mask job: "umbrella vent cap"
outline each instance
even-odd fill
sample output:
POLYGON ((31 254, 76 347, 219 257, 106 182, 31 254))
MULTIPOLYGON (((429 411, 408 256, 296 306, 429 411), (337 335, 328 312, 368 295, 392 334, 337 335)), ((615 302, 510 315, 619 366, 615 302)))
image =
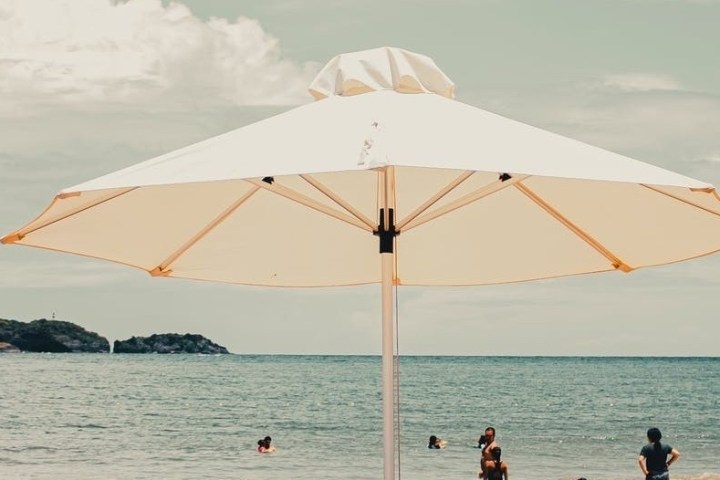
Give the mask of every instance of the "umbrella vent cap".
POLYGON ((323 68, 310 85, 309 92, 317 101, 333 95, 348 96, 382 90, 392 90, 402 93, 433 93, 454 99, 454 83, 440 70, 432 59, 426 56, 398 48, 384 47, 374 49, 337 55, 323 68))

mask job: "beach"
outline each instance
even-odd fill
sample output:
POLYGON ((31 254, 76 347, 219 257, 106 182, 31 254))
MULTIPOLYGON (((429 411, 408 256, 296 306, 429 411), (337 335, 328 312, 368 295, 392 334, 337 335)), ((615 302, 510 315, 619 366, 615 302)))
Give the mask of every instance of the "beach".
MULTIPOLYGON (((371 356, 307 356, 43 354, 7 354, 0 357, 0 402, 3 406, 3 426, 0 430, 0 466, 7 479, 247 479, 376 479, 382 476, 380 373, 380 358, 371 356), (270 434, 279 452, 263 456, 255 451, 256 441, 270 434)), ((640 479, 637 457, 649 426, 660 427, 667 442, 682 452, 682 458, 671 470, 673 480, 720 480, 717 445, 720 441, 720 358, 534 358, 512 357, 407 357, 401 359, 401 476, 410 479, 472 479, 479 468, 477 439, 487 425, 494 426, 513 479, 640 479), (448 441, 446 450, 427 450, 427 439, 432 433, 448 441)))

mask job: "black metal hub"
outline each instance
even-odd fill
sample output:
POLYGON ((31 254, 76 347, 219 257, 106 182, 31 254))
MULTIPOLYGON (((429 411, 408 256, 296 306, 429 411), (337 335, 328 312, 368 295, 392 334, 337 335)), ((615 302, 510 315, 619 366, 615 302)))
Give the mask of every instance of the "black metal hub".
POLYGON ((379 237, 379 253, 393 253, 394 249, 394 238, 400 233, 396 229, 394 218, 394 209, 390 208, 388 212, 389 225, 385 225, 385 209, 381 208, 379 211, 379 222, 378 229, 373 231, 373 234, 379 237))

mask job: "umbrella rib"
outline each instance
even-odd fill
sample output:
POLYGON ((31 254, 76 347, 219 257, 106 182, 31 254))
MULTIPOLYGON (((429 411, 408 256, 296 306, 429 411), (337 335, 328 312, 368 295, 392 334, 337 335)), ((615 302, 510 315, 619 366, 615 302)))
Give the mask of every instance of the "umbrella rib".
POLYGON ((402 221, 398 222, 397 228, 401 230, 409 223, 449 193, 474 174, 474 171, 465 171, 442 189, 432 196, 421 205, 409 214, 402 221))
MULTIPOLYGON (((697 204, 688 200, 675 195, 664 191, 659 188, 645 184, 641 184, 643 187, 681 202, 699 209, 716 216, 720 216, 720 212, 697 204)), ((717 198, 717 194, 714 189, 709 190, 703 189, 699 191, 707 193, 713 193, 717 198)))
POLYGON ((363 230, 372 232, 374 227, 367 225, 354 217, 338 211, 289 188, 279 185, 276 181, 271 184, 261 180, 253 179, 246 179, 246 181, 256 186, 300 204, 357 227, 363 230))
POLYGON ((344 199, 313 177, 309 175, 301 174, 300 177, 318 190, 352 215, 372 229, 376 229, 376 224, 361 212, 344 199))
POLYGON ((530 177, 530 175, 516 175, 504 181, 499 180, 486 185, 446 205, 424 215, 419 216, 407 223, 401 231, 406 232, 414 228, 472 203, 493 194, 530 177))
POLYGON ((168 276, 172 271, 170 267, 178 258, 224 221, 261 188, 256 186, 245 193, 222 212, 174 252, 158 265, 154 268, 148 271, 151 276, 168 276))
POLYGON ((515 188, 525 195, 537 205, 549 214, 582 240, 609 260, 614 268, 627 273, 634 269, 605 247, 588 233, 575 224, 533 191, 522 183, 516 183, 515 188))
MULTIPOLYGON (((133 191, 140 187, 131 187, 119 192, 116 192, 88 204, 80 205, 73 209, 56 218, 53 218, 41 224, 29 229, 22 229, 1 239, 3 244, 10 243, 14 243, 21 240, 28 235, 39 230, 71 217, 82 212, 133 191)), ((59 200, 72 197, 79 196, 82 192, 75 192, 71 193, 62 193, 57 195, 50 206, 46 210, 46 212, 59 200)), ((44 212, 39 216, 43 216, 44 212)))

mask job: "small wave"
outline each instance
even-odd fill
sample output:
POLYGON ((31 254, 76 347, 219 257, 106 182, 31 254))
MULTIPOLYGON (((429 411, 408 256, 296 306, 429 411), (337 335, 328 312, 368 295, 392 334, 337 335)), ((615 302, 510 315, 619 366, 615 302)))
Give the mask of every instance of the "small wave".
POLYGON ((672 475, 672 480, 720 480, 720 473, 701 473, 703 474, 687 475, 672 475))
POLYGON ((89 423, 91 424, 66 424, 62 426, 68 428, 90 429, 103 429, 110 428, 105 426, 89 423))
POLYGON ((0 452, 4 451, 7 452, 18 453, 32 451, 59 451, 60 449, 55 447, 43 446, 27 446, 23 447, 14 447, 0 448, 0 452))
MULTIPOLYGON (((705 473, 699 474, 681 475, 671 474, 671 480, 720 480, 720 473, 705 473)), ((576 475, 571 476, 566 476, 558 477, 562 480, 575 480, 579 477, 576 475)), ((617 476, 619 478, 626 479, 639 478, 634 475, 629 477, 624 475, 617 476)))

